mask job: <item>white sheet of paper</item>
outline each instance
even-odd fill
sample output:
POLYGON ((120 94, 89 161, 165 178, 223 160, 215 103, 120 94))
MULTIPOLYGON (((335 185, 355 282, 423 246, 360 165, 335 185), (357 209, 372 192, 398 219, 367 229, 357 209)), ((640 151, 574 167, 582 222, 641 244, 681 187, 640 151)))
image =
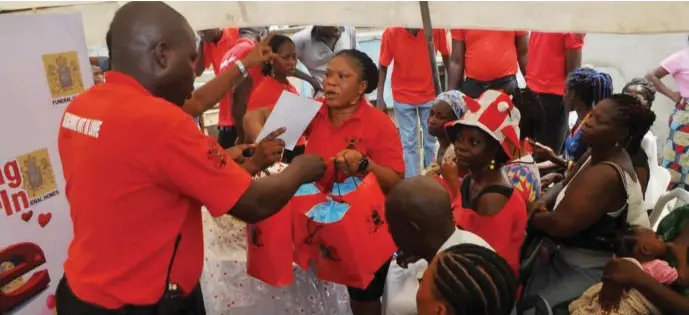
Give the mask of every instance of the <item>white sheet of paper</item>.
POLYGON ((277 137, 285 142, 285 149, 289 150, 293 150, 296 145, 299 138, 304 132, 322 106, 321 102, 285 91, 283 91, 274 108, 256 139, 257 143, 264 139, 266 136, 275 130, 282 127, 286 128, 285 133, 277 137))

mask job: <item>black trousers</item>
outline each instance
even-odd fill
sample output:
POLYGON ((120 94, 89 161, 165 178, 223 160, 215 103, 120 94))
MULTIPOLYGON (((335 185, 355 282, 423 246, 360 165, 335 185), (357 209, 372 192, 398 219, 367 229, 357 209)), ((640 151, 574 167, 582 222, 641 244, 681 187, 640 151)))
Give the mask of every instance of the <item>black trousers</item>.
POLYGON ((464 82, 463 81, 459 90, 466 95, 473 98, 477 98, 484 92, 489 89, 496 90, 502 90, 506 93, 512 95, 518 88, 518 83, 515 75, 510 75, 490 81, 486 82, 480 81, 467 77, 464 82))
POLYGON ((56 305, 58 314, 73 315, 201 315, 206 313, 203 310, 203 302, 201 298, 201 305, 198 305, 200 296, 200 289, 195 290, 184 302, 184 306, 180 311, 175 314, 160 314, 157 305, 137 306, 125 306, 115 310, 111 310, 80 300, 73 292, 69 286, 64 276, 59 283, 56 292, 56 305))
POLYGON ((218 142, 223 149, 227 149, 234 146, 238 137, 238 133, 235 126, 231 126, 229 127, 218 127, 218 142))
MULTIPOLYGON (((538 98, 544 111, 545 117, 541 127, 535 133, 534 140, 542 144, 551 148, 558 156, 562 152, 565 140, 568 130, 568 121, 569 113, 564 104, 562 96, 553 94, 537 93, 538 98)), ((537 160, 542 161, 541 157, 536 157, 537 160)))
POLYGON ((391 262, 391 258, 374 274, 374 278, 367 288, 362 290, 357 288, 348 287, 348 292, 350 296, 351 300, 362 302, 376 301, 380 299, 383 295, 385 286, 386 279, 391 262))

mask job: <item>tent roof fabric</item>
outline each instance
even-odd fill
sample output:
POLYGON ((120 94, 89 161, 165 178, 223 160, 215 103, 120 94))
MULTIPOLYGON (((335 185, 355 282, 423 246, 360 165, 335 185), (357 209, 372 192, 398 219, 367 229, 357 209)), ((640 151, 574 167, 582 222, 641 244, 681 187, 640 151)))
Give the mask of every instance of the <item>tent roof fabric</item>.
MULTIPOLYGON (((541 2, 470 1, 434 1, 429 3, 432 27, 532 30, 560 32, 565 31, 595 33, 635 34, 689 32, 689 2, 590 2, 586 1, 574 2, 549 1, 541 2)), ((350 25, 364 27, 378 27, 397 26, 422 27, 419 1, 380 1, 372 2, 350 1, 292 1, 279 2, 271 1, 231 2, 181 1, 167 3, 184 15, 195 29, 231 26, 294 25, 314 24, 325 25, 350 25)), ((126 2, 109 1, 13 2, 0 1, 0 13, 18 14, 49 13, 67 13, 78 12, 82 14, 87 44, 103 44, 106 31, 116 10, 126 2)))

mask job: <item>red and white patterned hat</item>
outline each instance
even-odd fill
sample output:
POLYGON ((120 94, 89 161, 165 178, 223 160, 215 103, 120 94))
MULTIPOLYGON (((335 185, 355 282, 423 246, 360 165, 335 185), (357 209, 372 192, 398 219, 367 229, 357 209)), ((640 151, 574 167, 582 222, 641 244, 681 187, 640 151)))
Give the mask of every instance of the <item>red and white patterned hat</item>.
POLYGON ((520 112, 514 105, 509 95, 501 91, 493 90, 487 90, 476 99, 471 98, 465 95, 463 97, 467 107, 466 113, 458 120, 447 124, 445 128, 449 128, 460 125, 474 126, 486 132, 499 142, 508 157, 513 158, 520 147, 520 131, 519 127, 520 117, 520 112))

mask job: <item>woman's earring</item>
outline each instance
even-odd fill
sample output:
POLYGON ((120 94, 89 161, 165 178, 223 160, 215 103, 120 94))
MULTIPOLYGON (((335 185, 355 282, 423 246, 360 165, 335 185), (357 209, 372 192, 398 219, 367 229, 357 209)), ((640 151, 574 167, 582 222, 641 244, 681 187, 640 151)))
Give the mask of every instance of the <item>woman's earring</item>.
POLYGON ((495 162, 496 161, 492 160, 491 159, 489 169, 492 170, 496 169, 495 168, 495 162))

